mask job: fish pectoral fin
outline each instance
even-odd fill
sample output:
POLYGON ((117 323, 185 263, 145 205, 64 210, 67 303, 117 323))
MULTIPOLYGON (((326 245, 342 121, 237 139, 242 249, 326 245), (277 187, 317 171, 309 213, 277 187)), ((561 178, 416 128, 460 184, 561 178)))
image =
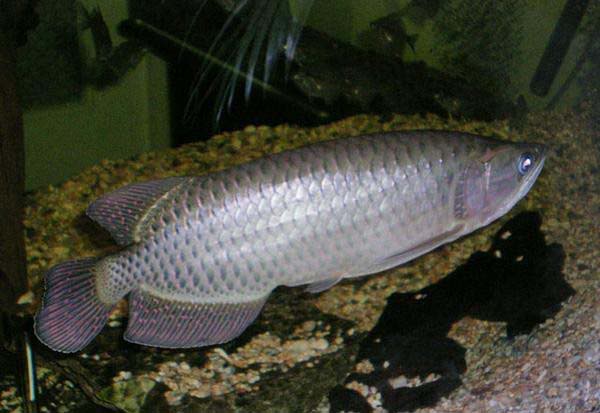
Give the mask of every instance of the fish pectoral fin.
POLYGON ((168 348, 184 348, 205 346, 223 343, 231 340, 240 335, 256 318, 260 312, 269 294, 260 298, 238 303, 195 303, 178 301, 162 298, 142 290, 134 290, 131 294, 129 301, 129 321, 124 337, 127 341, 144 345, 168 348))
POLYGON ((128 245, 142 238, 144 232, 152 232, 151 225, 145 225, 149 217, 148 212, 162 199, 173 190, 191 178, 187 177, 172 177, 159 180, 130 184, 102 196, 89 205, 86 212, 88 216, 110 232, 114 239, 121 245, 128 245))
POLYGON ((319 293, 328 289, 332 287, 341 281, 344 277, 342 275, 327 279, 311 283, 306 286, 305 290, 310 293, 319 293))
POLYGON ((456 239, 464 227, 464 224, 457 224, 449 230, 444 232, 441 234, 424 241, 413 247, 408 250, 383 258, 360 275, 365 275, 379 272, 398 266, 424 254, 443 244, 456 239))

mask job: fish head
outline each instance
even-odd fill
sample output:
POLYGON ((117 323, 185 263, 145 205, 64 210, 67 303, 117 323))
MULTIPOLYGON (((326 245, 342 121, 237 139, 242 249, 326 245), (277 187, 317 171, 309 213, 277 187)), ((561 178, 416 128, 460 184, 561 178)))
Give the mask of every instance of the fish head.
POLYGON ((486 225, 504 215, 522 198, 528 193, 542 170, 546 155, 546 148, 543 144, 527 143, 509 143, 501 142, 485 146, 464 170, 456 191, 455 210, 457 217, 462 218, 468 226, 472 229, 486 225))

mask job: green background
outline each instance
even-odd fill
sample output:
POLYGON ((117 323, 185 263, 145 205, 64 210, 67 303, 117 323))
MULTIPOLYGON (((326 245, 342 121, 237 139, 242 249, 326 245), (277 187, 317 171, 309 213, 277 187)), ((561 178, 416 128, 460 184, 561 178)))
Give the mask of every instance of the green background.
MULTIPOLYGON (((126 158, 148 151, 167 147, 171 144, 170 134, 166 65, 150 54, 117 85, 101 91, 83 85, 76 72, 94 57, 90 31, 81 32, 73 21, 73 0, 57 0, 52 2, 41 2, 40 12, 43 23, 23 51, 23 63, 19 67, 25 92, 26 184, 29 190, 50 184, 60 183, 85 168, 107 158, 112 159, 126 158), (39 56, 39 50, 54 54, 49 58, 39 56)), ((523 20, 524 33, 519 57, 512 77, 513 95, 523 94, 532 108, 543 108, 570 72, 576 59, 581 52, 581 39, 576 38, 549 95, 542 99, 528 93, 528 86, 564 4, 564 0, 529 0, 526 4, 523 20)), ((316 0, 308 22, 312 26, 345 41, 356 43, 360 33, 367 28, 370 21, 401 9, 409 2, 386 0, 316 0)), ((84 0, 83 4, 89 8, 99 5, 116 43, 123 41, 116 33, 116 25, 127 16, 127 0, 84 0)), ((425 60, 428 64, 436 66, 431 21, 418 30, 419 34, 414 53, 408 47, 404 57, 408 60, 425 60)), ((575 81, 559 105, 567 106, 573 103, 579 92, 575 81)), ((418 31, 407 23, 407 32, 418 31)))

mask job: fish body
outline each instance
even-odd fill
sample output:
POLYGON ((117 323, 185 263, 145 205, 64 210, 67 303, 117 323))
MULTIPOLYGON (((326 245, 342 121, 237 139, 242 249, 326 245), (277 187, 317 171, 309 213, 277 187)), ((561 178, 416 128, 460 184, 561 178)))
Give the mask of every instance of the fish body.
POLYGON ((69 352, 80 350, 100 331, 114 305, 129 293, 130 316, 125 338, 131 342, 162 347, 195 347, 225 342, 237 336, 255 319, 271 291, 278 286, 306 285, 311 292, 323 291, 342 279, 379 272, 399 265, 485 225, 506 213, 531 187, 542 169, 546 151, 542 145, 505 142, 463 133, 432 131, 415 131, 371 135, 329 141, 261 158, 252 162, 204 176, 172 178, 127 186, 98 199, 88 209, 88 215, 109 230, 124 248, 120 253, 100 259, 77 260, 61 264, 47 272, 44 304, 37 315, 35 329, 39 339, 55 350, 69 352))

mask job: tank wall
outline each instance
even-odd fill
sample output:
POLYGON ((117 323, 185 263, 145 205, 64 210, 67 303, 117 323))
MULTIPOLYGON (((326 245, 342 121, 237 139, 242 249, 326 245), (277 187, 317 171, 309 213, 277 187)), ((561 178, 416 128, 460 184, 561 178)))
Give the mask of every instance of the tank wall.
MULTIPOLYGON (((105 159, 121 159, 154 149, 168 147, 170 143, 170 133, 166 66, 157 58, 147 54, 140 65, 130 72, 116 85, 100 91, 84 85, 81 95, 66 102, 49 105, 33 105, 24 113, 26 154, 26 186, 28 190, 62 182, 87 167, 105 159)), ((90 9, 98 5, 111 32, 113 43, 118 44, 124 40, 116 32, 116 24, 127 17, 127 2, 123 0, 111 0, 100 3, 90 0, 85 0, 84 5, 90 9)), ((93 56, 93 44, 89 30, 81 33, 80 44, 82 59, 89 61, 93 56)))

